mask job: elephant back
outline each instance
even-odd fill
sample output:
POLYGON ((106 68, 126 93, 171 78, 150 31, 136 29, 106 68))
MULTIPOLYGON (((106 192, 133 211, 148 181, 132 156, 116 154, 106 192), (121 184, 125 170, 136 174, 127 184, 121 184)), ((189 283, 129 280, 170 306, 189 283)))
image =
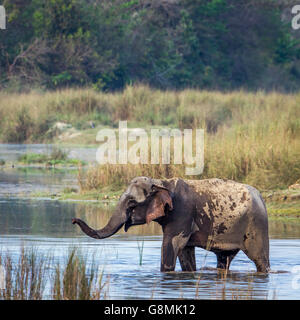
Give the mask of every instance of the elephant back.
POLYGON ((222 225, 226 228, 226 224, 232 225, 236 219, 240 219, 243 215, 251 209, 252 203, 252 197, 251 193, 245 184, 243 184, 230 180, 219 179, 215 178, 216 179, 190 180, 184 180, 192 189, 195 193, 197 212, 202 216, 207 216, 212 221, 214 226, 222 225))

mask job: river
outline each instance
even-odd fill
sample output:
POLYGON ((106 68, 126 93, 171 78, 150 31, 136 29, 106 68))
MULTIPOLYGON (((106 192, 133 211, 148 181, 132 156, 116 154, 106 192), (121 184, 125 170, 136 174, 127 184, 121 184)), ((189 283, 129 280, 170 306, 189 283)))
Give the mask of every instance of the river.
MULTIPOLYGON (((50 191, 54 193, 71 186, 76 186, 76 173, 69 170, 30 170, 13 168, 8 170, 0 170, 0 248, 1 252, 9 251, 16 262, 23 247, 36 248, 40 254, 52 254, 54 262, 64 263, 71 247, 76 247, 88 257, 95 257, 99 270, 103 270, 105 276, 109 281, 108 299, 176 299, 180 298, 221 299, 300 299, 300 281, 297 280, 300 273, 295 271, 300 262, 300 223, 296 220, 270 220, 270 259, 272 272, 268 275, 256 275, 254 263, 248 259, 243 252, 239 252, 231 264, 231 270, 224 281, 216 269, 216 259, 214 254, 201 249, 196 249, 197 273, 182 273, 178 261, 175 273, 166 274, 159 272, 162 234, 159 226, 152 222, 149 226, 132 227, 127 234, 121 230, 117 235, 101 241, 89 238, 82 233, 77 226, 72 225, 71 220, 74 216, 84 219, 94 227, 102 227, 108 220, 116 203, 82 203, 66 201, 58 201, 45 198, 29 198, 29 193, 33 191, 50 191)), ((6 157, 13 159, 16 154, 7 152, 6 157)), ((51 298, 46 286, 45 299, 51 298)), ((19 150, 14 144, 13 150, 19 150)), ((87 264, 92 261, 87 258, 87 264)))

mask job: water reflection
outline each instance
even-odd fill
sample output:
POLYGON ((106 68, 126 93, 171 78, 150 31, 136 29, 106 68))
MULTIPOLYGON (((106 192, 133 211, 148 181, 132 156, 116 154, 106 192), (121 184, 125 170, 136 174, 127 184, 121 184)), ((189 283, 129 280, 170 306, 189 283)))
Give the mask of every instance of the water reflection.
MULTIPOLYGON (((53 148, 57 148, 57 145, 49 144, 0 144, 0 159, 11 162, 11 161, 15 161, 22 155, 28 153, 49 154, 52 152, 53 148)), ((63 146, 62 149, 68 153, 68 157, 71 158, 78 159, 83 161, 92 162, 96 162, 96 153, 97 149, 95 148, 83 147, 69 146, 63 146)))
MULTIPOLYGON (((15 198, 0 198, 0 226, 1 234, 29 234, 62 237, 69 237, 83 235, 78 227, 72 225, 71 220, 75 216, 85 220, 89 224, 95 228, 99 228, 105 225, 108 221, 114 209, 114 205, 97 204, 99 205, 77 203, 73 202, 65 202, 50 200, 16 199, 15 198)), ((157 235, 161 234, 161 227, 157 224, 153 223, 148 225, 139 226, 132 228, 126 234, 123 229, 117 234, 140 235, 157 235)))
POLYGON ((275 219, 273 218, 274 219, 269 219, 269 229, 270 237, 279 239, 298 238, 300 239, 300 219, 294 218, 279 218, 275 219))
MULTIPOLYGON (((36 247, 40 254, 51 255, 54 263, 65 263, 70 247, 78 247, 90 265, 95 258, 100 271, 104 270, 105 278, 109 283, 107 295, 112 299, 183 299, 187 298, 212 299, 300 299, 300 290, 292 289, 292 280, 295 275, 289 271, 300 262, 300 224, 297 219, 270 219, 270 253, 271 267, 274 272, 267 275, 256 274, 254 265, 241 250, 232 262, 231 270, 226 276, 214 268, 216 264, 215 254, 196 248, 197 272, 191 273, 182 272, 160 273, 160 263, 162 232, 160 226, 155 223, 131 228, 126 234, 122 229, 113 237, 99 241, 86 237, 77 226, 72 225, 71 220, 74 216, 83 219, 94 228, 100 228, 107 223, 114 209, 115 204, 108 205, 103 203, 89 204, 48 200, 33 200, 16 197, 38 191, 56 192, 66 187, 77 187, 76 176, 73 172, 65 170, 12 169, 10 170, 0 170, 0 251, 10 251, 14 261, 18 260, 21 246, 28 248, 36 247), (143 244, 142 257, 139 248, 143 244)), ((44 145, 0 145, 0 158, 7 160, 14 160, 21 154, 27 152, 49 152, 51 147, 44 145)), ((95 149, 77 148, 78 154, 70 154, 75 158, 85 160, 94 158, 95 149)), ((175 271, 181 271, 178 261, 175 271)), ((49 298, 49 292, 44 295, 49 298)))
MULTIPOLYGON (((270 250, 271 266, 273 271, 284 270, 288 273, 272 273, 268 275, 255 274, 255 265, 247 258, 243 252, 238 253, 231 266, 231 270, 225 279, 223 274, 214 269, 216 265, 216 258, 214 254, 198 248, 196 252, 198 272, 192 273, 184 273, 178 272, 165 274, 160 272, 161 231, 157 224, 153 223, 149 225, 130 229, 128 233, 121 232, 110 238, 101 241, 89 238, 83 235, 80 230, 71 224, 71 218, 75 215, 86 220, 95 227, 101 227, 107 222, 115 206, 110 206, 51 201, 37 201, 25 199, 12 199, 0 198, 0 250, 9 250, 17 262, 21 246, 29 247, 37 247, 42 254, 53 254, 53 262, 65 263, 70 247, 79 247, 85 255, 95 256, 100 270, 105 270, 105 276, 109 281, 109 298, 114 299, 183 299, 187 298, 212 299, 300 299, 300 291, 293 290, 291 285, 294 274, 290 272, 300 259, 300 238, 284 239, 286 229, 292 228, 297 235, 295 224, 291 227, 288 221, 286 226, 278 222, 269 224, 272 237, 270 241, 270 250), (140 265, 139 247, 138 243, 143 245, 142 265, 140 265)), ((176 271, 181 271, 180 266, 177 261, 176 271)))
POLYGON ((54 193, 63 190, 66 186, 74 188, 78 188, 76 176, 77 170, 42 169, 34 168, 12 168, 10 169, 0 170, 0 196, 13 196, 28 195, 35 192, 47 192, 54 193))
POLYGON ((193 288, 194 298, 207 299, 208 295, 212 299, 230 299, 234 298, 239 299, 265 299, 268 295, 268 289, 269 275, 259 275, 253 272, 245 273, 234 271, 226 272, 211 268, 203 268, 199 272, 191 273, 179 273, 163 274, 161 278, 161 283, 160 287, 167 289, 176 290, 177 292, 181 292, 183 299, 186 291, 193 288))
MULTIPOLYGON (((100 203, 95 204, 57 201, 53 200, 41 200, 0 197, 0 226, 1 234, 30 234, 61 237, 70 237, 83 235, 79 228, 71 224, 71 218, 77 217, 82 219, 95 228, 99 228, 105 225, 108 221, 115 208, 115 203, 100 203)), ((274 239, 290 239, 300 238, 300 224, 297 219, 289 219, 285 220, 270 220, 269 225, 269 229, 270 237, 274 239)), ((118 231, 118 235, 146 235, 161 235, 162 233, 160 226, 154 222, 148 225, 136 226, 132 228, 126 233, 122 230, 118 231)))

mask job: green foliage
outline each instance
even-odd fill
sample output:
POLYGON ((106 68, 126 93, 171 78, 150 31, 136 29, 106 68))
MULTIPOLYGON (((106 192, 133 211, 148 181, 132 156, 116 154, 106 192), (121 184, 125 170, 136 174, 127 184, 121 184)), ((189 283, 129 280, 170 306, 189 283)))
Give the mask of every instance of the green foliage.
POLYGON ((21 155, 18 159, 19 162, 27 164, 38 163, 42 163, 47 161, 48 160, 48 156, 44 154, 26 153, 28 154, 21 155))
POLYGON ((4 0, 8 17, 7 30, 0 31, 0 88, 16 87, 17 83, 23 90, 33 86, 49 88, 92 85, 96 90, 103 91, 119 90, 127 85, 142 82, 158 88, 178 88, 195 87, 215 89, 233 89, 237 88, 299 90, 299 62, 300 58, 299 43, 291 29, 290 22, 282 19, 283 6, 275 1, 221 0, 150 1, 146 3, 141 0, 94 0, 90 1, 80 0, 4 0), (278 72, 280 67, 280 76, 274 78, 274 72, 278 72))
POLYGON ((282 37, 278 39, 277 46, 275 53, 274 61, 279 64, 283 64, 287 63, 292 62, 294 58, 298 56, 300 57, 299 40, 295 39, 289 34, 288 35, 287 33, 282 35, 282 37))
POLYGON ((68 82, 72 79, 72 75, 69 74, 69 73, 65 71, 57 75, 53 76, 52 77, 52 81, 55 87, 59 86, 63 85, 63 84, 68 82))
POLYGON ((76 159, 68 159, 68 155, 65 151, 55 147, 50 154, 45 154, 27 153, 22 155, 18 158, 18 162, 26 164, 46 164, 51 166, 60 165, 76 166, 80 165, 84 165, 87 164, 83 161, 76 159))

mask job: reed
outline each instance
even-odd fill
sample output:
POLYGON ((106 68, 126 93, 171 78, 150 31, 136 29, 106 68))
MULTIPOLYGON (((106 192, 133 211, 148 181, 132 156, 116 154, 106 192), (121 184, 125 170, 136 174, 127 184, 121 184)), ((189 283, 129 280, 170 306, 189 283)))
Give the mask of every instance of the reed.
POLYGON ((63 269, 58 263, 55 269, 55 273, 52 290, 52 295, 53 299, 58 300, 91 300, 100 299, 101 297, 103 287, 102 282, 102 274, 99 274, 97 269, 94 263, 92 263, 92 266, 88 268, 85 259, 84 260, 80 254, 78 254, 77 249, 73 248, 69 253, 66 264, 63 269))
POLYGON ((144 243, 144 238, 141 242, 140 244, 140 241, 137 241, 138 250, 139 252, 139 265, 141 266, 143 261, 143 257, 144 243))
POLYGON ((18 260, 15 261, 12 254, 8 252, 6 254, 0 253, 0 265, 4 271, 4 287, 0 289, 0 300, 39 300, 43 299, 66 300, 99 300, 106 296, 105 288, 107 282, 103 282, 103 272, 99 272, 94 263, 88 265, 86 259, 74 248, 70 248, 66 263, 62 265, 53 262, 51 256, 45 256, 41 254, 35 249, 27 249, 21 248, 18 260), (45 293, 46 286, 50 291, 50 295, 45 293))
POLYGON ((45 273, 47 269, 47 259, 42 255, 38 255, 36 249, 25 250, 22 246, 18 261, 14 264, 13 264, 11 255, 7 253, 5 256, 1 254, 0 262, 5 271, 5 283, 4 287, 0 292, 0 298, 7 300, 41 300, 43 296, 43 292, 45 287, 45 273))
MULTIPOLYGON (((88 263, 88 259, 92 258, 82 254, 78 248, 70 248, 66 260, 62 263, 55 262, 53 258, 50 254, 46 255, 41 254, 37 248, 21 248, 17 259, 14 258, 15 254, 8 252, 4 253, 0 251, 0 267, 5 270, 4 285, 0 281, 0 300, 39 300, 43 299, 54 300, 101 300, 109 299, 110 281, 109 275, 105 275, 103 271, 99 272, 99 268, 96 264, 94 259, 88 263)), ((211 279, 211 285, 216 286, 216 292, 210 297, 213 299, 243 299, 250 300, 254 298, 256 294, 254 286, 255 273, 244 274, 223 270, 216 270, 215 280, 211 279), (240 276, 245 281, 247 278, 248 285, 241 286, 240 288, 232 288, 230 285, 235 281, 241 282, 240 276)), ((191 290, 195 288, 195 294, 194 299, 200 299, 202 288, 205 292, 208 283, 202 284, 202 278, 205 278, 205 274, 202 269, 200 272, 190 273, 191 285, 191 290)), ((161 280, 158 278, 157 282, 154 281, 150 299, 154 299, 156 292, 160 292, 160 288, 156 287, 161 280)), ((180 290, 178 299, 185 298, 184 294, 180 290)), ((273 299, 277 299, 274 291, 273 299)), ((266 295, 261 297, 267 299, 266 295)), ((172 274, 171 278, 176 275, 172 274)))
MULTIPOLYGON (((284 188, 300 178, 300 93, 286 94, 275 92, 268 93, 261 91, 251 93, 243 91, 236 91, 224 93, 216 91, 185 90, 179 91, 161 91, 141 85, 126 87, 123 92, 111 93, 98 92, 89 88, 83 89, 68 89, 49 92, 33 92, 22 94, 0 92, 0 141, 5 142, 30 142, 55 141, 46 134, 56 121, 67 122, 84 131, 88 122, 93 121, 96 127, 94 134, 96 139, 96 130, 104 126, 117 127, 119 120, 128 120, 128 127, 138 127, 149 129, 153 126, 184 129, 191 128, 205 128, 205 167, 201 178, 217 177, 232 179, 251 184, 261 189, 284 188)), ((185 176, 184 167, 171 164, 167 166, 159 165, 135 165, 103 166, 91 169, 81 183, 83 189, 98 189, 108 185, 123 187, 133 176, 144 175, 155 177, 185 176)))

